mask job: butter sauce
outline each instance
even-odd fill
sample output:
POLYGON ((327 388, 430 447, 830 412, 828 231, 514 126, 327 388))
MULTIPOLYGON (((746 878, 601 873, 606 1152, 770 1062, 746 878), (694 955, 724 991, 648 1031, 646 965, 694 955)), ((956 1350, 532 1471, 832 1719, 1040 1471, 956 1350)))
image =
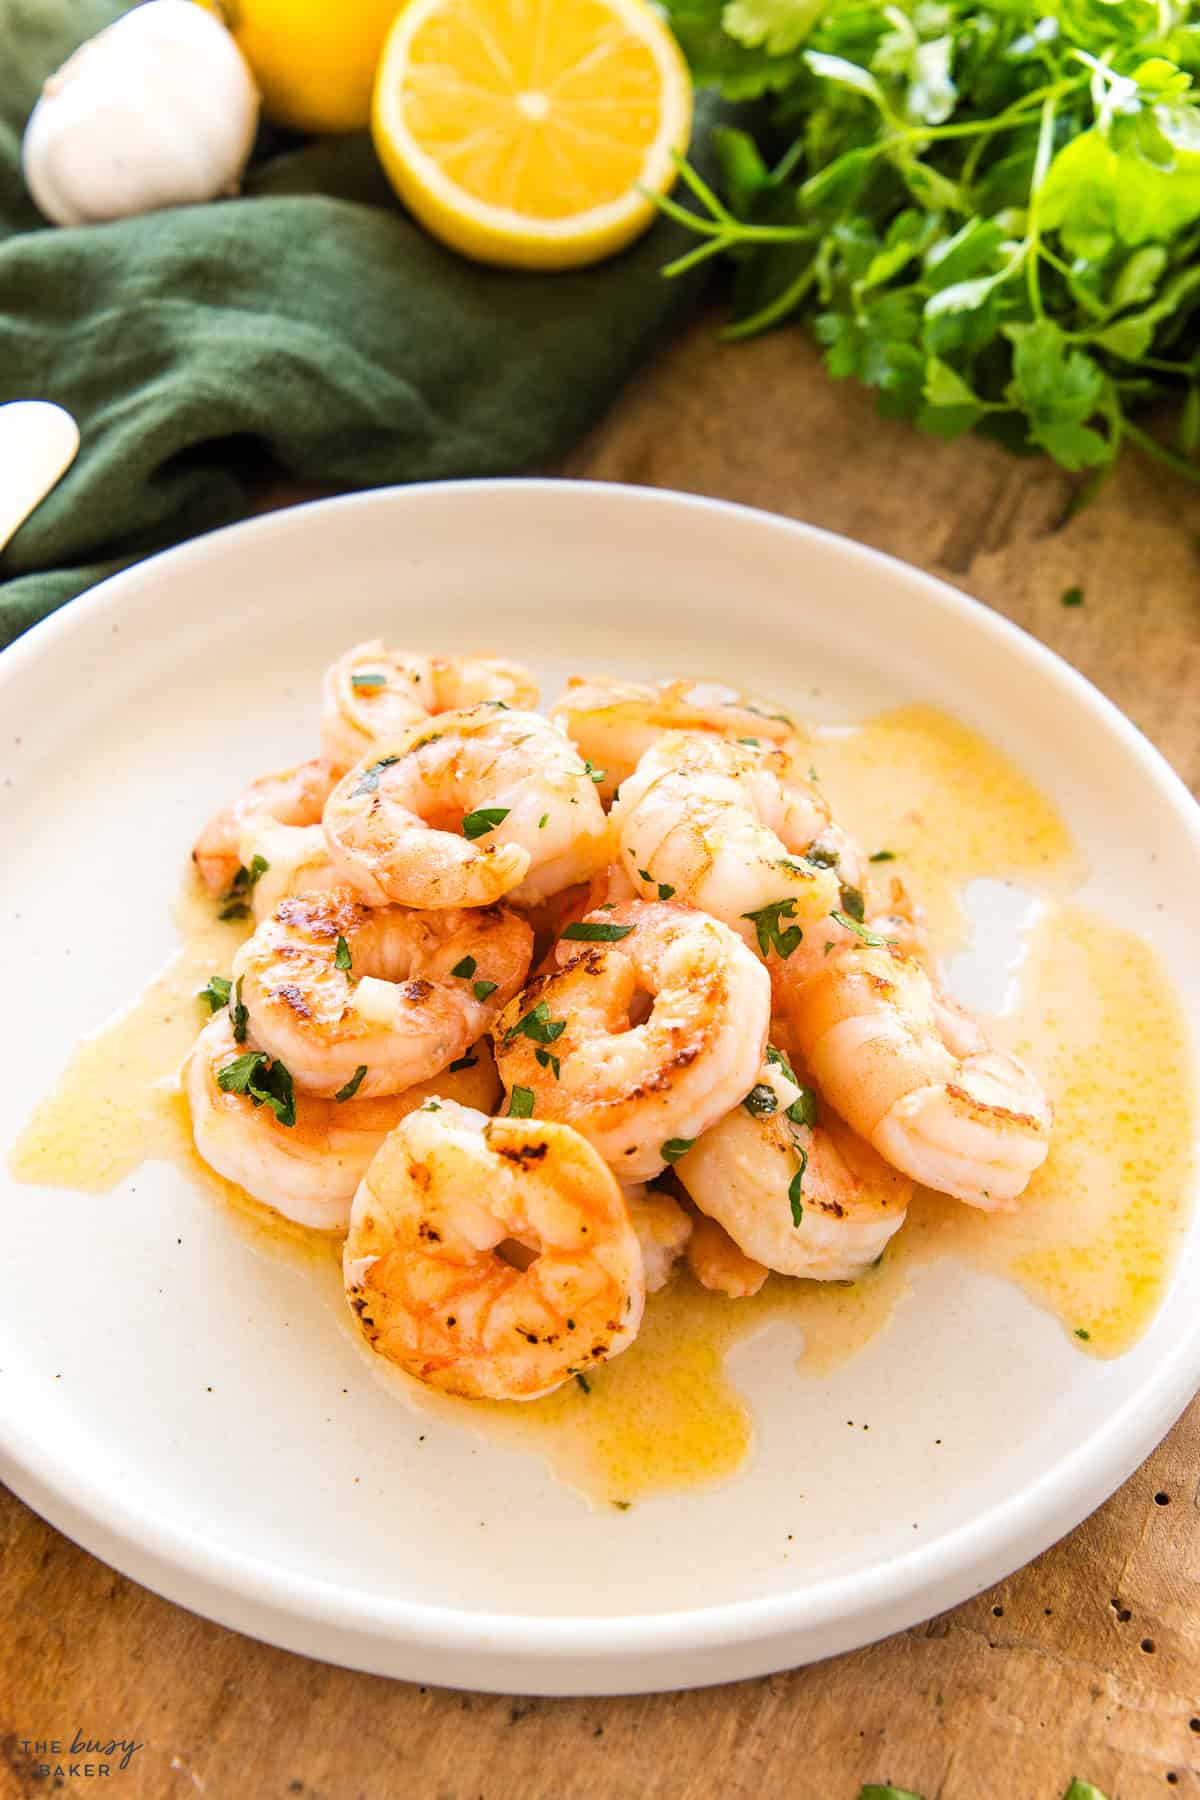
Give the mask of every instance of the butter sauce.
MULTIPOLYGON (((802 1374, 818 1376, 848 1359, 880 1332, 907 1291, 909 1270, 946 1255, 1009 1280, 1058 1318, 1081 1352, 1114 1356, 1138 1340, 1160 1303, 1186 1224, 1197 1129, 1194 1071, 1186 1026, 1159 956, 1145 940, 1079 908, 1067 898, 1084 874, 1078 854, 1056 809, 1008 759, 961 724, 927 707, 909 707, 814 741, 816 770, 838 814, 867 850, 892 852, 871 868, 879 898, 898 875, 926 910, 941 949, 950 953, 967 939, 964 887, 976 877, 1006 877, 1039 899, 1019 973, 1015 1005, 991 1025, 998 1040, 1028 1059, 1045 1081, 1057 1112, 1051 1153, 1013 1215, 985 1215, 938 1195, 920 1193, 881 1265, 853 1284, 791 1283, 774 1276, 755 1299, 733 1303, 703 1292, 683 1273, 650 1300, 640 1337, 623 1357, 528 1407, 461 1401, 432 1393, 363 1351, 368 1364, 413 1406, 541 1455, 562 1479, 601 1502, 625 1507, 652 1493, 726 1480, 743 1464, 754 1437, 750 1410, 725 1370, 729 1350, 777 1318, 803 1337, 802 1374)), ((183 947, 130 1009, 79 1045, 53 1093, 37 1107, 10 1159, 20 1181, 106 1193, 148 1158, 170 1158, 218 1199, 256 1245, 310 1263, 328 1289, 337 1240, 293 1226, 206 1169, 196 1156, 177 1074, 205 1013, 195 997, 212 973, 226 972, 246 926, 216 921, 212 900, 192 883, 178 905, 183 947)))

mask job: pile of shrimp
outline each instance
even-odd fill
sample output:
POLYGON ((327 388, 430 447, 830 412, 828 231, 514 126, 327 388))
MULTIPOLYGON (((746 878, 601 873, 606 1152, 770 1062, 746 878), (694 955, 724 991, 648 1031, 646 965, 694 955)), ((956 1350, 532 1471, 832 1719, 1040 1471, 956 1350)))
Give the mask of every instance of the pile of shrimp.
POLYGON ((224 915, 253 917, 253 932, 202 996, 211 1011, 186 1066, 196 1147, 212 1168, 301 1225, 343 1233, 345 1297, 367 1345, 421 1381, 462 1396, 534 1400, 622 1351, 637 1337, 647 1294, 663 1288, 682 1258, 700 1283, 733 1299, 754 1295, 769 1276, 850 1282, 877 1261, 903 1221, 916 1182, 988 1211, 1011 1210, 1047 1151, 1052 1113, 1036 1079, 944 990, 923 917, 897 880, 876 896, 867 857, 832 813, 810 773, 805 734, 775 706, 713 685, 574 677, 547 717, 529 671, 504 660, 411 653, 375 641, 354 646, 324 674, 317 759, 256 780, 200 832, 193 861, 224 915))

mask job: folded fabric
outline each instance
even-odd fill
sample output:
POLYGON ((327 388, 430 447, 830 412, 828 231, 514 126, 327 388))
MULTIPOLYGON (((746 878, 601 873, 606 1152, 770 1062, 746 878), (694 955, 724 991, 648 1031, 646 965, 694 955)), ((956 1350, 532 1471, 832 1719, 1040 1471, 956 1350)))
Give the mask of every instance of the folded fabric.
MULTIPOLYGON (((665 219, 623 255, 589 269, 546 275, 489 269, 468 263, 429 238, 394 200, 365 135, 285 148, 262 144, 241 198, 75 229, 52 228, 40 218, 22 187, 20 137, 42 81, 79 43, 126 9, 110 0, 5 0, 0 15, 0 400, 35 398, 60 402, 79 420, 83 444, 74 468, 0 555, 0 646, 89 585, 140 556, 243 515, 263 448, 299 481, 350 487, 519 471, 563 453, 593 422, 656 340, 695 295, 699 277, 664 282, 660 267, 691 240, 665 219)), ((695 137, 702 165, 716 105, 701 95, 695 137)))

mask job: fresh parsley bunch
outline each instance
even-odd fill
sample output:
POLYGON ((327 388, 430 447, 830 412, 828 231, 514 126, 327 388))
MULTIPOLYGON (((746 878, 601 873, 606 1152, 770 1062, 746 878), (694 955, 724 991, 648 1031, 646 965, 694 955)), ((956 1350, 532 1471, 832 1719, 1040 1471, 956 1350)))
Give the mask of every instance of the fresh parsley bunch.
POLYGON ((686 165, 682 172, 699 207, 661 202, 702 240, 667 272, 725 253, 736 263, 734 337, 746 337, 799 312, 811 316, 831 373, 878 389, 880 410, 949 439, 975 427, 1017 450, 1044 449, 1066 469, 1104 476, 1127 439, 1185 476, 1200 481, 1200 99, 1191 82, 1200 65, 1200 6, 1187 0, 990 0, 665 0, 698 83, 719 84, 729 98, 765 100, 761 128, 717 133, 727 196, 723 201, 686 165), (1170 434, 1134 422, 1133 414, 1166 397, 1180 402, 1170 434))

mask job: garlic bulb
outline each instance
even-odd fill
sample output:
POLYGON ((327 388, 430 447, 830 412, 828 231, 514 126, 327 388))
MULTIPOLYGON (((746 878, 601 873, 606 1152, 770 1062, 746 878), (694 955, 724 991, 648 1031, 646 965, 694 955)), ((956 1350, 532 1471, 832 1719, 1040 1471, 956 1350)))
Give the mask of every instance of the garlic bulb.
POLYGON ((28 122, 22 147, 25 182, 41 213, 60 225, 75 225, 206 200, 236 192, 256 134, 259 98, 252 76, 230 33, 214 14, 192 0, 146 0, 81 47, 47 82, 28 122))

